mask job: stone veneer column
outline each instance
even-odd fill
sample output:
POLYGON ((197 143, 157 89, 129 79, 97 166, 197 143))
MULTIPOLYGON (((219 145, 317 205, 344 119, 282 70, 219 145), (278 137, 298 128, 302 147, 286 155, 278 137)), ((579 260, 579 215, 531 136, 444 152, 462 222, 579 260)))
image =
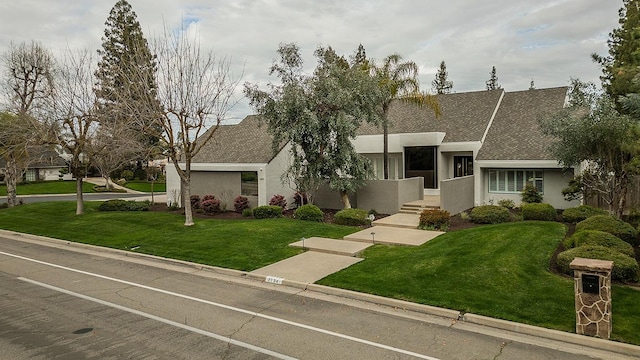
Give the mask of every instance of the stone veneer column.
POLYGON ((576 313, 576 333, 578 334, 599 337, 605 339, 609 339, 612 330, 611 313, 611 273, 613 266, 613 262, 601 260, 580 258, 575 258, 570 265, 574 272, 575 305, 576 313))

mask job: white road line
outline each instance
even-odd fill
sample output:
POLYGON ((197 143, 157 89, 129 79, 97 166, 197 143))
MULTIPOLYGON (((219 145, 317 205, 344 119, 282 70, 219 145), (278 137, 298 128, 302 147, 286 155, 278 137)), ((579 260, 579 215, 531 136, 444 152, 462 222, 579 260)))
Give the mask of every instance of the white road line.
POLYGON ((163 318, 119 305, 60 288, 33 280, 21 277, 18 277, 18 279, 26 282, 59 292, 110 307, 144 317, 176 327, 180 328, 228 343, 281 359, 286 360, 297 360, 295 358, 266 349, 220 335, 163 318))
POLYGON ((99 278, 165 294, 202 303, 237 312, 289 325, 332 336, 391 351, 427 360, 439 360, 439 359, 425 355, 394 347, 342 334, 328 330, 315 327, 255 312, 194 297, 169 291, 148 286, 132 282, 67 267, 38 260, 0 251, 0 254, 56 268, 99 278))

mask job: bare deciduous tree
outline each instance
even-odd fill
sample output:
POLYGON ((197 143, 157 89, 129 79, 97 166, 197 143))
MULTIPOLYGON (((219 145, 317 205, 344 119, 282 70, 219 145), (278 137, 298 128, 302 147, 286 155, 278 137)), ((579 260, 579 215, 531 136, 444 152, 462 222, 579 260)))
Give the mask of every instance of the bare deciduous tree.
POLYGON ((154 42, 151 49, 157 55, 157 90, 148 88, 150 83, 147 72, 139 72, 131 74, 128 89, 121 94, 129 98, 142 99, 145 95, 149 99, 136 102, 136 109, 128 109, 135 113, 140 120, 154 118, 160 124, 161 132, 156 134, 151 133, 157 130, 154 126, 147 126, 146 131, 161 138, 168 156, 172 162, 181 180, 183 205, 185 209, 185 226, 194 225, 189 199, 190 195, 191 167, 193 157, 197 155, 206 143, 210 141, 237 101, 234 95, 241 78, 234 78, 231 72, 229 59, 216 57, 213 51, 202 51, 199 42, 189 38, 186 31, 172 32, 166 31, 164 37, 154 42))
POLYGON ((3 118, 3 123, 0 129, 0 155, 5 161, 5 180, 7 188, 7 202, 10 207, 16 205, 17 201, 16 187, 18 182, 32 161, 37 159, 33 150, 42 149, 41 133, 46 133, 46 128, 41 121, 42 110, 51 98, 53 87, 53 57, 49 51, 36 42, 32 42, 28 44, 23 42, 19 44, 11 44, 9 49, 2 57, 5 76, 3 89, 7 97, 8 103, 8 111, 3 118))
POLYGON ((76 197, 77 201, 76 214, 84 214, 82 188, 82 179, 85 174, 85 169, 93 155, 94 148, 91 144, 99 127, 98 119, 96 115, 96 99, 93 90, 93 75, 96 63, 88 50, 82 50, 75 52, 68 50, 64 54, 57 71, 56 87, 50 112, 57 131, 56 139, 59 145, 67 155, 72 173, 76 179, 76 197))

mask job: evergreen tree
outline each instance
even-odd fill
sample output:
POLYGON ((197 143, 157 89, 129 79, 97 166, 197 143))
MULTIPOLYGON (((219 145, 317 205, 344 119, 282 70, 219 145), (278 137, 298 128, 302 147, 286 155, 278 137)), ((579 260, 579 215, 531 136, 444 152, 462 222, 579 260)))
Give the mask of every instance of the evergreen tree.
POLYGON ((447 94, 451 92, 453 86, 453 82, 448 80, 448 73, 446 69, 446 65, 444 59, 441 63, 434 80, 432 82, 432 87, 434 91, 438 94, 447 94))
POLYGON ((612 31, 609 35, 608 45, 609 49, 609 56, 603 57, 595 53, 591 56, 597 63, 601 65, 603 74, 601 78, 604 87, 608 94, 617 102, 621 95, 640 92, 640 83, 632 81, 640 72, 640 36, 638 36, 640 25, 640 0, 623 0, 623 6, 619 11, 619 21, 620 27, 612 31))
POLYGON ((535 90, 535 86, 533 78, 530 83, 529 91, 530 90, 535 90))
MULTIPOLYGON (((96 95, 98 99, 99 110, 103 121, 123 121, 129 124, 136 137, 148 146, 152 146, 158 143, 158 137, 150 134, 158 132, 155 112, 150 112, 144 118, 134 117, 131 113, 140 113, 131 109, 138 108, 148 108, 144 102, 155 101, 156 96, 148 97, 135 97, 124 99, 122 95, 126 87, 139 86, 131 83, 132 79, 142 79, 147 84, 139 84, 140 89, 149 89, 155 95, 157 88, 155 78, 156 64, 155 57, 151 52, 144 36, 136 14, 126 0, 119 0, 111 10, 105 23, 106 27, 102 39, 102 49, 98 50, 100 60, 95 74, 96 80, 96 95)), ((129 91, 133 95, 139 92, 129 91)))
POLYGON ((364 70, 368 70, 370 66, 369 61, 367 58, 365 49, 363 45, 361 44, 360 43, 354 55, 350 57, 351 66, 354 67, 359 67, 364 70))
POLYGON ((490 73, 490 78, 486 83, 486 89, 489 90, 493 90, 500 89, 501 87, 498 83, 498 78, 496 72, 496 68, 494 65, 491 72, 490 73))

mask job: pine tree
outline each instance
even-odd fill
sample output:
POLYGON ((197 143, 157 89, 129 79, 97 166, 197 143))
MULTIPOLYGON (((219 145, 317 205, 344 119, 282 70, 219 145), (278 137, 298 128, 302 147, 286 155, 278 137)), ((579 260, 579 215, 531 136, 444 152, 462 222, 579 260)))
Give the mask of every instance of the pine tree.
POLYGON ((448 73, 446 69, 446 65, 444 59, 440 65, 435 78, 432 82, 432 87, 434 91, 438 94, 447 94, 451 92, 453 86, 453 82, 448 80, 448 73))
POLYGON ((360 43, 354 55, 350 57, 351 66, 354 67, 359 67, 364 70, 368 70, 369 66, 369 60, 368 60, 366 55, 366 51, 363 45, 361 44, 360 43))
POLYGON ((131 128, 142 142, 150 146, 157 144, 159 138, 149 134, 157 131, 146 131, 151 127, 157 127, 153 112, 148 114, 145 118, 134 118, 130 114, 139 112, 131 110, 137 107, 146 107, 140 102, 149 101, 141 98, 125 98, 122 94, 136 94, 130 90, 132 86, 147 89, 155 93, 158 89, 155 80, 156 63, 144 36, 136 14, 126 0, 119 0, 111 10, 105 23, 106 27, 102 39, 102 49, 97 51, 100 58, 97 71, 95 72, 96 82, 95 89, 100 111, 104 119, 116 121, 124 121, 129 124, 131 128), (136 85, 130 82, 134 79, 143 79, 148 83, 136 85))
POLYGON ((490 78, 486 83, 486 89, 489 90, 493 90, 500 89, 501 87, 498 83, 498 78, 496 72, 496 68, 494 65, 491 72, 490 73, 490 78))
POLYGON ((601 78, 604 87, 608 94, 612 96, 616 102, 621 95, 640 92, 640 84, 633 79, 640 73, 640 55, 638 49, 640 49, 640 38, 638 35, 638 28, 640 28, 640 0, 623 0, 623 6, 619 11, 619 21, 620 27, 612 31, 609 35, 608 45, 609 49, 609 56, 603 57, 595 53, 591 55, 595 61, 601 65, 603 74, 601 78))

